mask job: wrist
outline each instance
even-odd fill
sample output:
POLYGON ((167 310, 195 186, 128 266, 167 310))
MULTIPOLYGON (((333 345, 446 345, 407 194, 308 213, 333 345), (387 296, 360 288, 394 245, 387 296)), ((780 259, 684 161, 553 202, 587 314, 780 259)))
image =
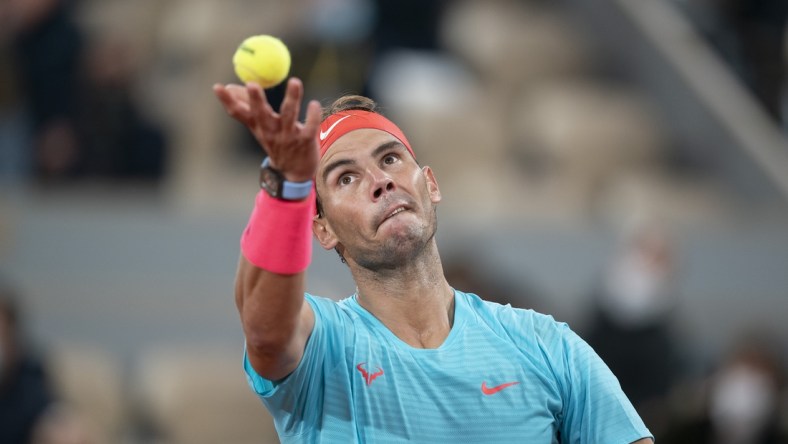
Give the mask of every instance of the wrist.
POLYGON ((308 182, 313 183, 313 176, 305 176, 295 173, 283 172, 284 180, 291 183, 299 183, 308 182))
POLYGON ((268 155, 263 161, 260 167, 266 166, 266 165, 280 172, 286 181, 298 183, 301 182, 305 182, 313 180, 313 175, 304 175, 304 174, 287 171, 282 171, 268 155))
POLYGON ((298 201, 307 198, 310 194, 313 187, 313 180, 293 173, 284 173, 275 168, 270 159, 270 157, 266 157, 260 168, 260 187, 270 196, 277 199, 292 201, 298 201))

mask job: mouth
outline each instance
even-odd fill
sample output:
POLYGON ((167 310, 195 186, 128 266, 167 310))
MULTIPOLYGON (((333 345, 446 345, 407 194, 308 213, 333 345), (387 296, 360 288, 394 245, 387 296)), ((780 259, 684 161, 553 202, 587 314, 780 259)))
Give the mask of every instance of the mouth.
POLYGON ((390 212, 389 214, 384 220, 392 217, 404 211, 406 211, 405 207, 399 207, 390 212))
POLYGON ((408 206, 404 204, 398 204, 388 210, 378 224, 378 226, 382 225, 386 221, 399 214, 409 210, 408 206))

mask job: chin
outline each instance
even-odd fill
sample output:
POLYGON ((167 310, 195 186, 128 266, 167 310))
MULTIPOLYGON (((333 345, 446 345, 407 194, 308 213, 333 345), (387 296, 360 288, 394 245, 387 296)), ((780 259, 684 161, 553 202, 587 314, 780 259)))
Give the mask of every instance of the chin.
POLYGON ((409 231, 389 234, 383 243, 358 255, 355 261, 358 265, 367 269, 373 270, 395 269, 414 260, 421 254, 434 236, 434 230, 428 231, 411 226, 409 231))

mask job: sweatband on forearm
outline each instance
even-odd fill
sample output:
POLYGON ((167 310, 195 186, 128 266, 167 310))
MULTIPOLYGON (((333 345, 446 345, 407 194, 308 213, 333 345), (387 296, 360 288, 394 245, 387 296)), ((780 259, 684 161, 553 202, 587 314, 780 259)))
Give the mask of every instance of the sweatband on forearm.
POLYGON ((315 195, 313 190, 309 197, 300 201, 288 201, 272 198, 262 189, 256 197, 255 205, 246 228, 241 236, 241 250, 246 259, 259 268, 278 274, 296 274, 305 271, 311 261, 312 239, 312 220, 315 213, 315 195))

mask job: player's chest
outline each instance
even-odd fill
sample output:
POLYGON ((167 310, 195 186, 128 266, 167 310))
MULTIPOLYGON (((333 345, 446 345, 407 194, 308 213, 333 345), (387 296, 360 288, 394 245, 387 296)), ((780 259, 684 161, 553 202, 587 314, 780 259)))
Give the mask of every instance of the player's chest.
POLYGON ((558 412, 562 406, 550 380, 538 366, 524 358, 514 346, 493 338, 477 337, 443 350, 408 350, 371 337, 361 341, 346 351, 346 368, 351 380, 351 399, 353 413, 369 431, 378 428, 401 431, 408 440, 421 435, 410 434, 451 429, 467 442, 492 442, 490 434, 522 438, 526 433, 537 442, 551 442, 558 412))

